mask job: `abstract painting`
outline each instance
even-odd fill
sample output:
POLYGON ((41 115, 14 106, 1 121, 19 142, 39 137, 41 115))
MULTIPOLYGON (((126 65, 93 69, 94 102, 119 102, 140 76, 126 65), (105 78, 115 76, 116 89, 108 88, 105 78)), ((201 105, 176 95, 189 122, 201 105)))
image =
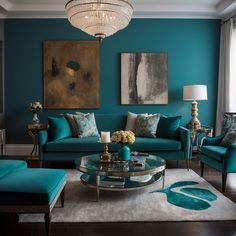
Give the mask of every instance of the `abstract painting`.
POLYGON ((121 56, 121 104, 168 104, 168 72, 167 53, 122 53, 121 56))
POLYGON ((99 42, 95 41, 44 41, 43 45, 44 59, 44 72, 43 76, 44 86, 44 107, 47 108, 63 109, 88 108, 99 108, 100 75, 99 68, 99 42))

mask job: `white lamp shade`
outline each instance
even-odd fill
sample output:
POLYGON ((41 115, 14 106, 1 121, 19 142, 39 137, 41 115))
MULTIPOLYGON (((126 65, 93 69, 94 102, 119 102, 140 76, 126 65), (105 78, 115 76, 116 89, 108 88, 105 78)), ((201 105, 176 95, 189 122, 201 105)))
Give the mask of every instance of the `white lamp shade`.
POLYGON ((183 91, 183 100, 207 100, 207 86, 205 85, 186 85, 188 86, 184 86, 183 91))

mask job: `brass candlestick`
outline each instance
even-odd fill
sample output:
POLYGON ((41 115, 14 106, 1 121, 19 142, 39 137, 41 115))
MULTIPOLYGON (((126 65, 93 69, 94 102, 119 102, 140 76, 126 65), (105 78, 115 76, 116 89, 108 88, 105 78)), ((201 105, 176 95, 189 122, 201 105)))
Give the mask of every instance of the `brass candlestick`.
POLYGON ((101 162, 106 163, 110 163, 112 159, 111 156, 111 155, 108 151, 108 143, 104 143, 104 150, 100 157, 101 162))

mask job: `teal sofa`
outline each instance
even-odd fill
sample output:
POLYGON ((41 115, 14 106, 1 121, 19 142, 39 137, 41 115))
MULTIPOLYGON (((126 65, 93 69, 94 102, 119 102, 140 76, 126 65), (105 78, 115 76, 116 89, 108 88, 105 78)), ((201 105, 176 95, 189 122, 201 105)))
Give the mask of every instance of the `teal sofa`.
POLYGON ((16 214, 25 213, 43 213, 45 216, 46 235, 50 234, 51 211, 56 203, 57 199, 61 196, 61 202, 62 208, 64 205, 64 189, 66 182, 66 174, 64 170, 47 169, 37 168, 27 168, 27 165, 25 161, 15 160, 0 160, 0 213, 12 213, 16 214))
MULTIPOLYGON (((39 157, 41 161, 50 160, 50 161, 57 160, 75 160, 83 156, 95 153, 99 153, 102 152, 103 148, 102 144, 98 142, 98 137, 90 137, 84 138, 70 137, 54 141, 50 141, 48 131, 43 130, 39 134, 39 157)), ((136 137, 135 143, 130 146, 132 151, 146 152, 157 155, 167 160, 186 160, 187 167, 189 166, 190 146, 190 134, 189 130, 183 127, 179 127, 178 134, 176 139, 154 138, 136 137)), ((102 131, 110 131, 111 133, 115 131, 124 129, 126 123, 127 115, 122 115, 115 114, 111 115, 95 115, 97 125, 99 133, 102 131)), ((109 144, 109 152, 117 152, 117 144, 109 144)))

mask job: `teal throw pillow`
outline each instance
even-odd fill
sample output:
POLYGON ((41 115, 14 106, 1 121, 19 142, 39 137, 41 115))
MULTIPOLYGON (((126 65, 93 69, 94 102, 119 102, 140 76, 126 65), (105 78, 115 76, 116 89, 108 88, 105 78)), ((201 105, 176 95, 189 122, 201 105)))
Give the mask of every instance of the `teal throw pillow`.
POLYGON ((156 136, 156 132, 158 124, 160 117, 160 115, 158 114, 154 115, 147 115, 149 116, 138 115, 136 120, 135 127, 135 135, 137 136, 148 137, 155 138, 156 136))
POLYGON ((78 128, 78 137, 90 137, 99 136, 99 135, 96 124, 94 113, 90 113, 88 114, 80 114, 82 115, 77 114, 74 118, 77 124, 78 128))
POLYGON ((157 131, 157 137, 166 138, 175 139, 177 138, 178 130, 180 126, 180 123, 182 116, 168 117, 161 116, 158 124, 157 131))
POLYGON ((236 131, 230 131, 226 133, 223 139, 219 145, 221 146, 228 147, 232 144, 236 143, 236 131))
POLYGON ((49 137, 51 141, 62 139, 67 137, 71 137, 72 135, 70 127, 66 119, 65 119, 63 115, 62 117, 48 117, 49 129, 49 137))

